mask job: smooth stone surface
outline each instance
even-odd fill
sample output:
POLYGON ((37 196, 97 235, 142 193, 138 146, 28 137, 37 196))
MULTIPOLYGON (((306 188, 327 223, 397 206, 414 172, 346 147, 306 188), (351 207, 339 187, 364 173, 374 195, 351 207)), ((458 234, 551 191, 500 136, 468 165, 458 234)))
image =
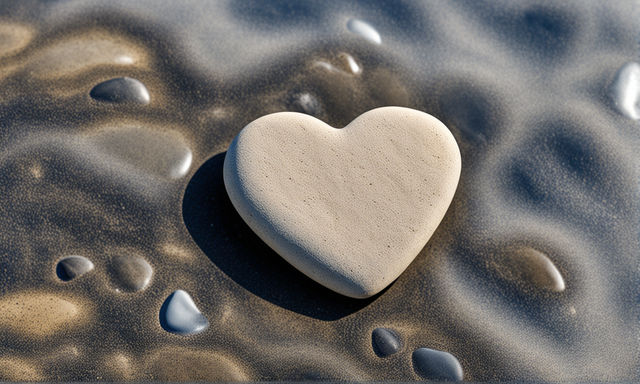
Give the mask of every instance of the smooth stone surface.
POLYGON ((208 328, 209 323, 206 317, 200 311, 189 294, 182 290, 177 290, 170 294, 161 307, 159 316, 160 324, 166 331, 182 335, 190 335, 197 334, 208 328))
POLYGON ((145 260, 143 258, 136 256, 117 256, 111 261, 110 270, 112 281, 118 286, 117 290, 132 292, 140 291, 146 288, 150 282, 153 272, 151 265, 145 260))
POLYGON ((98 84, 90 91, 90 96, 95 100, 114 103, 126 103, 149 104, 150 100, 149 92, 143 83, 135 79, 127 77, 121 77, 108 80, 98 84))
POLYGON ((640 64, 633 62, 629 62, 619 69, 611 86, 611 96, 615 105, 619 112, 625 116, 635 120, 640 119, 640 64))
POLYGON ((386 357, 396 353, 402 348, 402 344, 398 336, 395 331, 389 329, 383 328, 375 328, 372 333, 372 347, 375 353, 380 357, 386 357))
POLYGON ((412 356, 414 371, 420 376, 425 379, 440 381, 459 381, 463 380, 463 371, 459 362, 454 356, 449 353, 426 348, 419 348, 414 351, 412 356))
POLYGON ((192 152, 186 144, 184 138, 176 131, 162 131, 141 127, 120 127, 101 131, 89 139, 96 146, 98 151, 115 160, 152 174, 169 179, 177 179, 183 177, 189 170, 192 160, 192 152))
POLYGON ((561 292, 565 290, 565 283, 561 274, 557 268, 547 255, 531 247, 523 247, 508 252, 501 258, 501 263, 498 267, 499 271, 506 279, 537 288, 553 292, 561 292))
POLYGON ((347 24, 347 28, 353 33, 358 35, 373 43, 377 44, 381 44, 381 39, 380 35, 377 30, 368 23, 362 20, 353 18, 348 20, 347 24))
POLYGON ((65 281, 69 281, 78 277, 94 269, 94 265, 91 261, 86 258, 82 256, 77 256, 76 255, 72 256, 66 257, 59 261, 56 267, 56 271, 57 275, 61 280, 65 281))
POLYGON ((383 107, 364 113, 342 129, 336 129, 315 118, 300 113, 284 112, 264 116, 247 125, 232 142, 226 155, 224 166, 224 183, 233 205, 246 222, 267 244, 298 269, 316 281, 337 292, 355 298, 365 298, 380 292, 400 275, 422 249, 440 223, 454 195, 461 171, 460 153, 454 137, 439 120, 423 112, 401 107, 383 107))

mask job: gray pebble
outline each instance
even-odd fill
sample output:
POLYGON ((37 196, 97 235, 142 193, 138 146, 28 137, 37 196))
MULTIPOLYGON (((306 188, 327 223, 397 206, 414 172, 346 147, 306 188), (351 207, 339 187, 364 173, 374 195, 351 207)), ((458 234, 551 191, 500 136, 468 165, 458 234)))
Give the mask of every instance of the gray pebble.
POLYGON ((402 348, 402 344, 399 338, 396 333, 392 330, 384 328, 375 328, 372 333, 372 346, 375 353, 380 357, 386 357, 393 354, 397 352, 402 348))
POLYGON ((65 281, 69 281, 78 277, 94 269, 94 265, 91 261, 84 257, 75 255, 73 256, 69 256, 59 261, 56 267, 56 271, 57 275, 61 280, 65 281))
POLYGON ((90 96, 94 99, 99 101, 115 103, 126 103, 149 104, 150 100, 150 95, 144 84, 137 80, 125 77, 108 80, 98 84, 90 92, 90 96))
POLYGON ((149 283, 153 274, 153 270, 149 263, 141 257, 135 256, 117 256, 112 261, 110 268, 111 277, 114 282, 121 290, 129 292, 134 292, 143 290, 149 283))
POLYGON ((184 335, 191 335, 199 333, 208 328, 209 323, 206 317, 201 313, 188 293, 182 290, 177 290, 170 294, 161 307, 159 317, 161 326, 168 332, 184 335))
POLYGON ((425 379, 441 381, 461 381, 463 378, 463 371, 459 362, 454 356, 449 353, 426 348, 419 348, 414 351, 412 356, 414 371, 420 376, 425 379))

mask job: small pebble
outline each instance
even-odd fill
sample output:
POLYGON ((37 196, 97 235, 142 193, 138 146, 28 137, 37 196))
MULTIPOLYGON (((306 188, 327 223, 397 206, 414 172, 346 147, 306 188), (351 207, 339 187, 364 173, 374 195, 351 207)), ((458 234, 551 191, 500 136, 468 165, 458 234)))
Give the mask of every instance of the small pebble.
POLYGON ((114 103, 126 103, 149 104, 150 100, 150 96, 148 91, 144 84, 135 79, 127 77, 121 77, 108 80, 98 84, 90 92, 90 96, 95 100, 114 103))
POLYGON ((507 280, 509 280, 525 288, 533 287, 540 290, 554 292, 563 292, 566 287, 563 276, 548 256, 542 252, 530 247, 523 247, 508 251, 502 254, 495 265, 500 275, 507 280))
POLYGON ((394 354, 399 351, 402 346, 401 342, 398 337, 396 333, 392 330, 384 328, 375 328, 372 333, 372 346, 375 353, 380 357, 386 357, 394 354))
POLYGON ((368 23, 362 20, 353 18, 348 20, 347 24, 347 28, 353 33, 358 35, 373 43, 377 44, 381 44, 381 39, 380 35, 377 30, 368 23))
POLYGON ((462 368, 459 362, 454 356, 449 353, 426 348, 419 348, 414 351, 412 356, 414 371, 420 376, 425 379, 439 381, 460 381, 464 378, 462 368))
POLYGON ((633 62, 629 62, 619 69, 611 86, 610 92, 615 106, 621 114, 634 120, 640 119, 640 64, 633 62))
POLYGON ((166 299, 161 308, 159 317, 161 326, 168 332, 184 335, 190 335, 197 334, 208 328, 209 323, 206 317, 201 313, 188 293, 182 290, 176 290, 166 299))
POLYGON ((91 261, 84 257, 75 255, 64 258, 58 262, 56 269, 57 276, 64 281, 69 281, 78 277, 94 269, 94 265, 91 261))
POLYGON ((119 289, 128 292, 133 292, 140 291, 146 288, 150 282, 153 273, 153 269, 147 261, 140 257, 136 256, 117 256, 112 261, 110 270, 112 279, 119 289))

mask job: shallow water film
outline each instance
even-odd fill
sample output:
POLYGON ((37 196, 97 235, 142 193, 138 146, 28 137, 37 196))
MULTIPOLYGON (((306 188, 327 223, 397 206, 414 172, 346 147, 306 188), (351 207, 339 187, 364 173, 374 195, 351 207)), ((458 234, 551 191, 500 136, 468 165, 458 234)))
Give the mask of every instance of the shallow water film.
POLYGON ((286 0, 166 1, 0 1, 0 380, 124 381, 161 380, 455 380, 614 381, 640 380, 640 154, 640 107, 639 6, 633 1, 290 1, 286 0), (328 290, 296 270, 257 237, 235 211, 224 188, 222 173, 225 153, 235 135, 248 123, 266 114, 282 111, 303 112, 340 128, 371 108, 394 105, 416 109, 437 116, 454 134, 462 154, 462 175, 451 206, 432 238, 404 273, 388 288, 370 299, 352 299, 328 290))

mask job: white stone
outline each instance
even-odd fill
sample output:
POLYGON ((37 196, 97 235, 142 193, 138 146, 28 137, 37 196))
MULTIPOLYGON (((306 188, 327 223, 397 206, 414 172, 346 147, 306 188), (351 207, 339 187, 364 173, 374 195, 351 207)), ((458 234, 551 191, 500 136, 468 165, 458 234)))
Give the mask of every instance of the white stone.
POLYGON ((460 176, 461 160, 457 143, 448 129, 433 116, 409 108, 385 107, 366 112, 342 129, 336 129, 313 117, 301 113, 283 112, 264 116, 247 125, 232 142, 226 155, 224 167, 224 182, 232 203, 249 226, 271 247, 299 270, 326 287, 350 297, 365 298, 380 292, 401 274, 425 245, 438 226, 451 202, 460 176))
POLYGON ((362 20, 353 18, 348 20, 347 24, 347 28, 353 33, 358 35, 373 43, 377 44, 381 44, 381 37, 377 30, 368 23, 362 20))
POLYGON ((166 299, 160 311, 160 322, 163 328, 169 332, 184 335, 191 335, 203 332, 208 328, 209 323, 205 316, 200 311, 189 294, 182 290, 176 290, 166 299))
POLYGON ((611 87, 611 96, 615 105, 620 113, 629 118, 636 120, 640 119, 640 108, 639 104, 640 98, 640 64, 633 62, 629 62, 624 65, 617 73, 611 87))

